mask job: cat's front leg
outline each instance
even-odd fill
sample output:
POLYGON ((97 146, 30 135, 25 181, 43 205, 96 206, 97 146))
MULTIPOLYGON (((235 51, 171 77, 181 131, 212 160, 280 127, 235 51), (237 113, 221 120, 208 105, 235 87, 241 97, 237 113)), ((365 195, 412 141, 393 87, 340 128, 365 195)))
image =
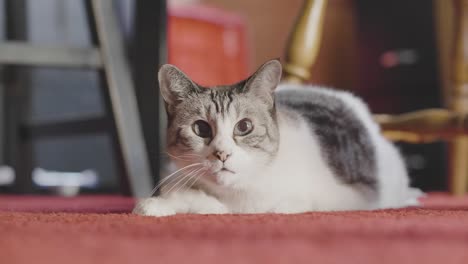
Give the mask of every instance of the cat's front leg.
POLYGON ((284 198, 274 206, 274 207, 269 211, 273 213, 286 214, 293 214, 302 213, 306 212, 313 211, 314 206, 311 205, 311 202, 307 201, 307 199, 291 198, 284 198))
POLYGON ((160 197, 149 197, 151 198, 146 198, 139 200, 134 208, 132 213, 135 214, 149 216, 167 216, 176 214, 175 208, 171 204, 171 202, 164 198, 160 197))
POLYGON ((203 192, 198 190, 184 190, 186 191, 174 192, 157 197, 153 197, 140 200, 134 208, 133 213, 141 215, 152 216, 167 216, 179 213, 213 214, 223 214, 229 212, 228 208, 214 197, 210 196, 203 192))

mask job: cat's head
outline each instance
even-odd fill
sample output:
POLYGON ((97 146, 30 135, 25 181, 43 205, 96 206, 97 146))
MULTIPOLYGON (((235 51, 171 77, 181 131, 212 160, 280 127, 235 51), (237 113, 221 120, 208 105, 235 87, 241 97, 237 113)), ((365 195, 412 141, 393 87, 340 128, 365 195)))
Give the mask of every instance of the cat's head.
POLYGON ((161 94, 164 99, 168 119, 167 136, 167 151, 179 168, 200 163, 202 164, 189 166, 185 171, 201 177, 206 180, 228 187, 241 187, 250 181, 257 173, 268 165, 277 154, 279 142, 279 134, 276 117, 274 91, 280 81, 282 69, 278 60, 272 60, 263 65, 251 76, 245 80, 232 85, 218 86, 206 88, 197 84, 175 66, 169 65, 162 66, 158 75, 161 94))

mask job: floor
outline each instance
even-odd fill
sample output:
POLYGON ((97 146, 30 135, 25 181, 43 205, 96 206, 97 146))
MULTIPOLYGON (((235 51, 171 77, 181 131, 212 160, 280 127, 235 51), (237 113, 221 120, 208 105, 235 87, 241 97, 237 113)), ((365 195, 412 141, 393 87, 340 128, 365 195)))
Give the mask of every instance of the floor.
POLYGON ((0 263, 118 263, 313 263, 468 263, 468 197, 455 198, 445 194, 432 194, 423 200, 424 207, 367 212, 319 212, 291 215, 181 215, 161 218, 145 217, 128 214, 134 202, 130 198, 110 196, 93 196, 65 199, 59 199, 31 197, 0 196, 0 263))

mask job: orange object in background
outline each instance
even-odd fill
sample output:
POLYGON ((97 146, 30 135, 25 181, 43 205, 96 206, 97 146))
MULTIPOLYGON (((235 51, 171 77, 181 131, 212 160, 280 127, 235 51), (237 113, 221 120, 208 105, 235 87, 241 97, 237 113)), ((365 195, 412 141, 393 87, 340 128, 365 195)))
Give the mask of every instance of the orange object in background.
POLYGON ((200 6, 193 6, 189 7, 174 7, 169 10, 168 33, 168 62, 175 65, 187 74, 196 82, 205 86, 234 83, 247 77, 249 72, 247 40, 246 37, 246 27, 242 18, 238 16, 219 9, 200 6))

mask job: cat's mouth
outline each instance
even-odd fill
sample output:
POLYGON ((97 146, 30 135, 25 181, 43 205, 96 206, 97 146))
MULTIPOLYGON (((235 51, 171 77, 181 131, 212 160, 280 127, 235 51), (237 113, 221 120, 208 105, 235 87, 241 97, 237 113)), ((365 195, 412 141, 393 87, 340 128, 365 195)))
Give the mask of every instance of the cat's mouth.
POLYGON ((235 174, 235 172, 225 167, 223 167, 217 172, 228 172, 234 174, 235 174))

